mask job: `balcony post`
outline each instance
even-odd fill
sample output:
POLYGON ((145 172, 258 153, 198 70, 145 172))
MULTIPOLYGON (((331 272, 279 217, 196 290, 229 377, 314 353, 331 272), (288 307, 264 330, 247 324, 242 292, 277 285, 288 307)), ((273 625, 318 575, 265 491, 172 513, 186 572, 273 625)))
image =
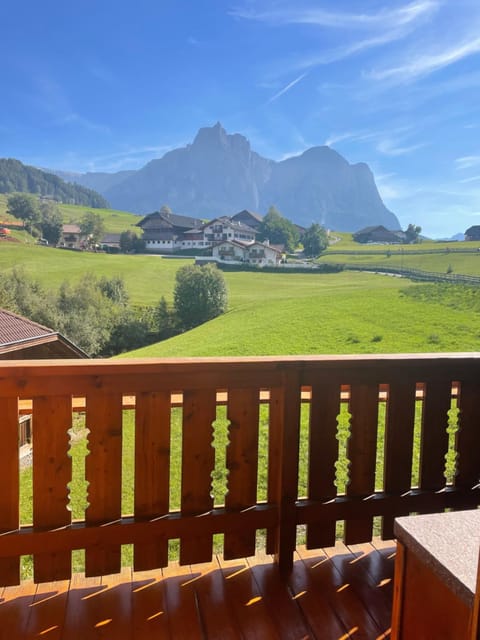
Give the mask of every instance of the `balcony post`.
POLYGON ((274 554, 275 560, 282 575, 287 576, 293 568, 293 555, 296 545, 296 503, 298 492, 299 444, 301 394, 300 373, 299 368, 286 370, 284 375, 280 411, 281 418, 279 431, 278 466, 277 502, 279 509, 279 521, 274 554))

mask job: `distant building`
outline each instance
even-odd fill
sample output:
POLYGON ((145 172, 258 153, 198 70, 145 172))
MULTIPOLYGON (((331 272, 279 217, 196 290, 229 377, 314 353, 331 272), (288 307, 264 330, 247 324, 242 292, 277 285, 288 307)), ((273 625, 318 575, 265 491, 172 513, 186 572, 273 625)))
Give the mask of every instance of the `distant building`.
MULTIPOLYGON (((147 215, 136 225, 143 230, 143 238, 145 245, 147 251, 162 253, 171 253, 177 250, 181 249, 185 233, 193 231, 199 231, 204 224, 202 220, 186 216, 162 212, 157 211, 147 215)), ((190 244, 188 248, 197 248, 199 242, 193 233, 188 241, 191 243, 195 240, 195 245, 190 244)))
POLYGON ((465 232, 465 241, 479 241, 480 239, 480 225, 475 225, 468 228, 465 232))
POLYGON ((194 218, 160 211, 148 215, 137 224, 143 231, 143 238, 147 252, 172 253, 176 251, 190 251, 207 249, 219 242, 226 240, 235 240, 245 244, 255 242, 258 228, 261 222, 261 216, 245 210, 231 217, 223 216, 207 222, 194 218))
POLYGON ((257 231, 258 231, 261 225, 263 218, 260 214, 255 213, 248 210, 242 210, 242 211, 232 216, 230 220, 241 223, 257 231))
POLYGON ((113 249, 120 250, 120 238, 121 234, 115 233, 111 233, 109 234, 104 234, 99 244, 102 248, 107 249, 113 249))
POLYGON ((254 228, 226 216, 215 219, 204 225, 203 230, 205 240, 212 244, 219 241, 226 240, 236 240, 245 243, 254 242, 257 234, 254 228))
POLYGON ((391 231, 380 225, 375 226, 369 226, 354 233, 352 237, 355 242, 362 243, 400 244, 405 243, 406 239, 405 233, 402 231, 391 231))
POLYGON ((89 357, 86 353, 66 338, 49 328, 6 310, 0 308, 0 360, 22 359, 83 358, 89 357))
POLYGON ((212 250, 212 256, 217 260, 224 262, 230 262, 243 263, 261 266, 277 266, 281 261, 283 256, 282 251, 277 248, 266 243, 255 242, 245 243, 235 240, 226 240, 215 245, 212 250))
POLYGON ((80 249, 84 247, 85 241, 85 237, 82 233, 79 225, 75 224, 62 224, 62 230, 60 238, 57 246, 73 249, 80 249))

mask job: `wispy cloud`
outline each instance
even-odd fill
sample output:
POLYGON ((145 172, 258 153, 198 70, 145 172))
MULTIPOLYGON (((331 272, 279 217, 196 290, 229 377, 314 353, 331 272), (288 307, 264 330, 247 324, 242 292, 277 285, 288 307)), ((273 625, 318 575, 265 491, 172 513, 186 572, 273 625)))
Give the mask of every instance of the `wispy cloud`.
POLYGON ((363 130, 359 130, 357 131, 347 131, 339 133, 333 133, 328 136, 324 143, 326 146, 331 146, 343 141, 364 141, 377 138, 382 135, 382 132, 377 131, 363 130))
POLYGON ((475 167, 480 165, 480 155, 469 155, 471 156, 466 156, 455 159, 456 168, 460 170, 469 169, 467 168, 475 167))
POLYGON ((468 183, 480 181, 480 175, 478 175, 468 178, 466 178, 459 181, 462 183, 468 183))
POLYGON ((382 81, 387 80, 401 82, 408 82, 430 74, 465 58, 480 52, 480 37, 475 37, 450 47, 416 56, 410 52, 406 61, 395 66, 370 71, 366 74, 369 78, 382 81))
POLYGON ((385 9, 372 13, 335 12, 317 8, 292 7, 274 8, 263 10, 249 8, 237 8, 230 11, 231 15, 241 19, 264 22, 272 26, 289 25, 295 26, 303 24, 322 29, 341 29, 350 31, 351 37, 341 46, 302 56, 292 62, 291 56, 287 64, 282 64, 282 73, 307 70, 317 66, 331 64, 367 50, 385 45, 404 38, 435 12, 441 4, 441 0, 418 0, 395 9, 385 9))
POLYGON ((384 28, 391 26, 399 26, 411 23, 426 15, 430 14, 438 8, 440 2, 433 0, 423 0, 411 3, 394 10, 388 9, 369 14, 361 13, 333 12, 318 8, 304 8, 300 7, 278 8, 263 11, 256 9, 237 8, 230 11, 231 15, 239 18, 270 23, 275 25, 304 24, 333 28, 364 29, 380 26, 384 28))
POLYGON ((407 154, 421 147, 425 146, 425 143, 418 143, 411 145, 405 144, 405 140, 412 136, 415 131, 413 125, 392 127, 388 129, 372 130, 366 129, 333 133, 328 136, 324 144, 331 146, 343 141, 358 142, 372 141, 376 143, 376 150, 386 155, 395 156, 407 154))
POLYGON ((300 82, 307 76, 307 72, 304 72, 292 81, 285 86, 275 94, 268 100, 268 104, 275 101, 291 89, 300 82))
POLYGON ((83 117, 77 113, 71 112, 66 115, 61 117, 57 119, 57 123, 63 125, 69 125, 78 126, 86 130, 102 133, 112 133, 109 127, 105 125, 93 122, 87 118, 83 117))
POLYGON ((410 145, 404 145, 400 140, 388 139, 381 140, 377 145, 377 151, 385 155, 392 156, 397 156, 406 155, 427 145, 424 143, 418 143, 410 145))

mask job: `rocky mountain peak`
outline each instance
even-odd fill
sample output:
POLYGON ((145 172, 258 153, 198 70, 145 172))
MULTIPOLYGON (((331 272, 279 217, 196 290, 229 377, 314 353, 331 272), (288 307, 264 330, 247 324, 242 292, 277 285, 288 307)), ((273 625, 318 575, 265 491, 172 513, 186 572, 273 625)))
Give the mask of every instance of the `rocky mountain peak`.
POLYGON ((104 177, 105 189, 99 189, 115 208, 144 213, 156 210, 161 203, 168 203, 173 211, 196 217, 212 218, 233 213, 246 208, 264 214, 272 203, 286 216, 302 226, 308 226, 313 222, 320 222, 329 228, 341 231, 355 231, 363 227, 381 224, 390 229, 397 229, 400 225, 394 214, 385 207, 376 188, 373 175, 366 164, 351 165, 343 156, 327 146, 312 147, 300 155, 277 162, 264 158, 251 149, 249 140, 239 133, 229 134, 218 121, 214 126, 200 128, 192 143, 185 147, 173 150, 139 170, 117 180, 111 176, 108 184, 104 177))

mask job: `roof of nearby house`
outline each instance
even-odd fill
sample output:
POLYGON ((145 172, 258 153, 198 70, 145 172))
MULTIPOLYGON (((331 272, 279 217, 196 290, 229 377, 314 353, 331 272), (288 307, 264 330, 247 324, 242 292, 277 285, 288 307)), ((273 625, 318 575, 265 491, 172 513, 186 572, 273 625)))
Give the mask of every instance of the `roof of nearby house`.
POLYGON ((282 252, 277 246, 264 243, 260 242, 255 242, 248 245, 248 249, 255 246, 259 246, 265 249, 265 248, 270 249, 277 253, 282 253, 282 252))
POLYGON ((382 231, 387 232, 388 230, 382 225, 375 225, 373 226, 369 226, 362 229, 354 233, 353 235, 367 234, 376 231, 382 231))
POLYGON ((260 222, 263 220, 263 216, 257 213, 252 212, 248 210, 245 209, 230 217, 232 218, 230 219, 235 219, 238 217, 251 217, 255 219, 256 221, 260 222))
POLYGON ((233 239, 229 240, 223 240, 218 242, 213 245, 214 247, 218 247, 222 245, 233 245, 239 247, 243 249, 247 249, 253 245, 255 243, 251 242, 243 242, 239 240, 233 239))
POLYGON ((155 228, 155 223, 163 223, 161 226, 167 225, 172 227, 176 227, 187 230, 187 229, 198 228, 203 225, 203 221, 199 219, 181 215, 170 213, 162 213, 157 211, 147 215, 138 222, 136 226, 149 228, 151 229, 155 228))
POLYGON ((11 312, 4 309, 0 309, 0 357, 4 354, 22 350, 22 351, 43 345, 48 345, 48 352, 51 357, 55 357, 55 344, 52 349, 52 343, 57 343, 58 357, 79 357, 84 358, 88 357, 86 353, 60 334, 47 327, 11 312))
POLYGON ((64 234, 71 233, 76 234, 80 234, 81 232, 80 226, 76 224, 66 224, 62 225, 62 233, 64 234))
POLYGON ((120 244, 120 238, 121 234, 117 233, 111 233, 107 234, 104 234, 101 240, 101 244, 120 244))
POLYGON ((204 229, 205 229, 215 224, 221 224, 232 228, 238 230, 250 233, 251 234, 256 234, 256 230, 251 227, 226 216, 222 216, 214 219, 204 225, 204 229))

